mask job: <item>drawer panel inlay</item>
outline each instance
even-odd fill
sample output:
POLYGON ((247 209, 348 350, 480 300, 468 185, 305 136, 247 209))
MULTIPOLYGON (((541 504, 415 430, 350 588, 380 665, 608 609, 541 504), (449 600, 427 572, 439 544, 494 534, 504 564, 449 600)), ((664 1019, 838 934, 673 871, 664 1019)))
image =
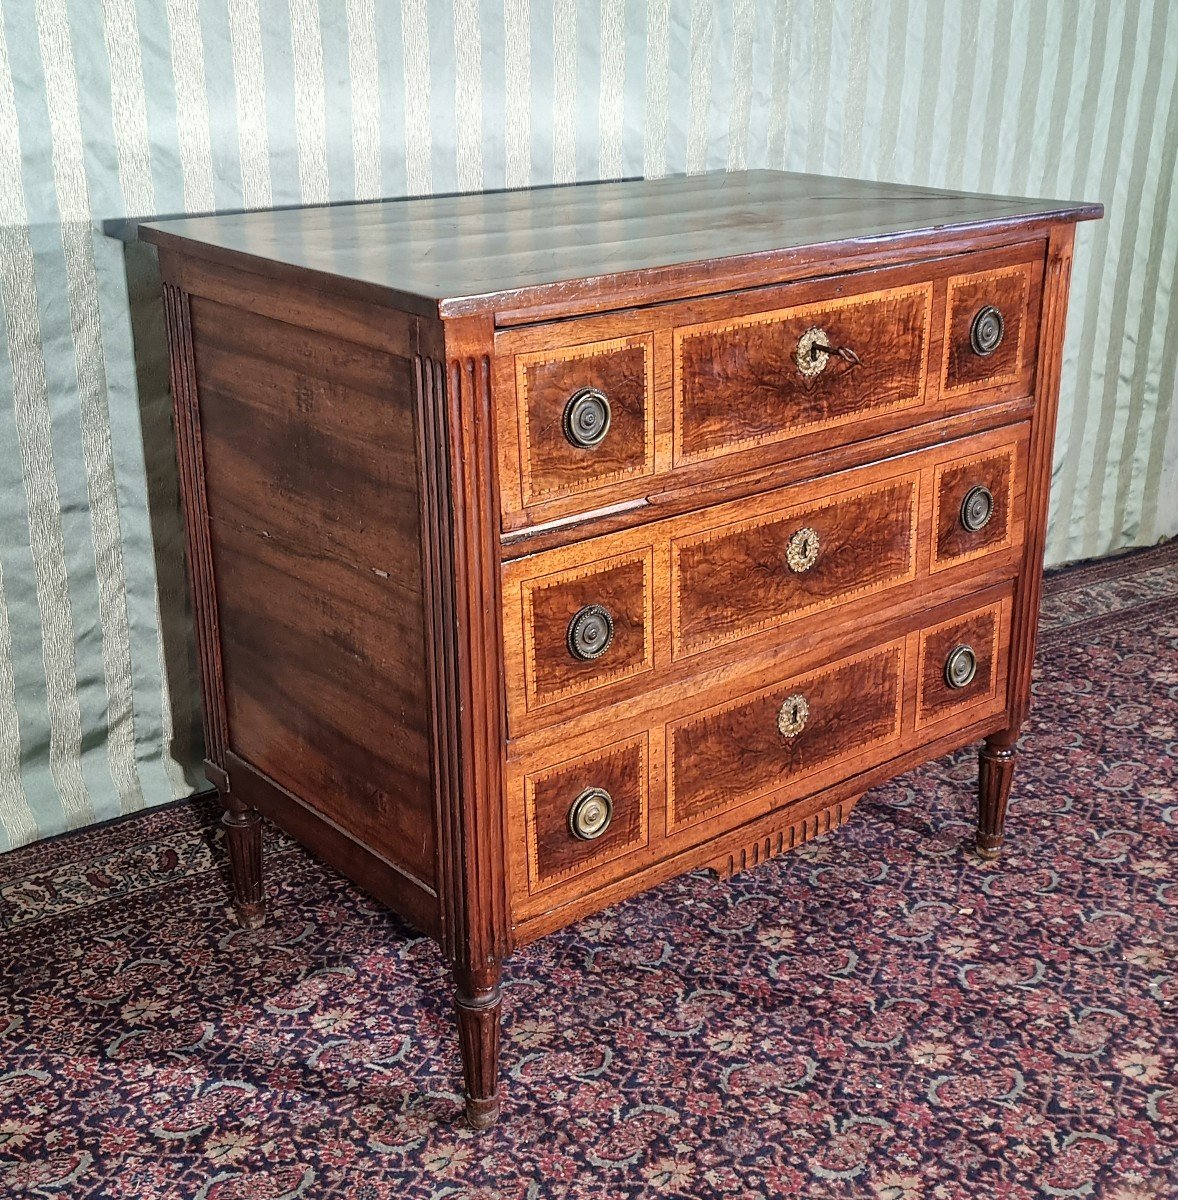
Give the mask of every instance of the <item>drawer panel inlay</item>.
POLYGON ((618 480, 650 474, 654 470, 653 337, 646 335, 516 355, 516 388, 520 413, 520 455, 523 496, 526 503, 586 492, 618 480))
POLYGON ((974 710, 997 709, 1003 705, 1006 672, 1004 631, 1009 621, 1009 600, 920 632, 917 673, 917 727, 964 712, 970 720, 979 714, 974 710))
POLYGON ((792 789, 825 768, 850 761, 865 751, 899 739, 901 730, 903 643, 897 642, 690 717, 668 727, 668 831, 672 832, 722 812, 730 812, 769 793, 792 789))
POLYGON ((652 667, 653 551, 647 550, 598 562, 578 569, 523 582, 524 664, 529 708, 604 685, 652 667))
POLYGON ((802 432, 845 424, 861 416, 924 404, 934 285, 929 283, 676 329, 674 334, 675 460, 679 463, 788 439, 802 432), (849 352, 850 358, 828 353, 822 347, 849 352))
POLYGON ((1029 320, 1029 307, 1035 263, 1025 262, 995 270, 953 277, 948 282, 942 377, 942 390, 948 394, 975 388, 989 388, 1018 381, 1028 369, 1025 353, 1029 320))
POLYGON ((615 744, 598 754, 586 756, 525 777, 526 853, 529 891, 534 894, 598 868, 646 844, 648 821, 647 734, 615 744), (592 825, 586 823, 583 816, 590 804, 598 805, 593 815, 599 819, 592 825), (597 816, 607 804, 608 810, 604 832, 595 833, 603 818, 597 816))
POLYGON ((915 578, 918 510, 918 477, 914 475, 876 487, 846 493, 826 503, 787 510, 712 529, 674 541, 672 551, 673 646, 675 658, 691 654, 785 622, 804 613, 823 609, 915 578))
POLYGON ((1011 445, 984 456, 972 457, 938 465, 935 472, 933 529, 934 535, 932 570, 936 571, 1011 545, 1015 520, 1015 493, 1017 446, 1011 445))

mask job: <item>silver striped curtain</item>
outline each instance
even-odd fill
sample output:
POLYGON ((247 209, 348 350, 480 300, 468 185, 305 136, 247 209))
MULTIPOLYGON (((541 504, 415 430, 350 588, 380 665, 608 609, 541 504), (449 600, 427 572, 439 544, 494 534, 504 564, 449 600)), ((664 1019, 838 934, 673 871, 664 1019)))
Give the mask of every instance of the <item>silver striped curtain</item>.
POLYGON ((1052 561, 1098 555, 1175 533, 1178 521, 1178 440, 1173 401, 1178 340, 1175 282, 1178 23, 1169 0, 739 0, 547 0, 0 0, 0 777, 0 849, 182 795, 198 785, 199 739, 156 277, 150 255, 111 236, 121 218, 765 165, 993 192, 1104 200, 1108 219, 1080 229, 1055 470, 1049 552, 1052 561))

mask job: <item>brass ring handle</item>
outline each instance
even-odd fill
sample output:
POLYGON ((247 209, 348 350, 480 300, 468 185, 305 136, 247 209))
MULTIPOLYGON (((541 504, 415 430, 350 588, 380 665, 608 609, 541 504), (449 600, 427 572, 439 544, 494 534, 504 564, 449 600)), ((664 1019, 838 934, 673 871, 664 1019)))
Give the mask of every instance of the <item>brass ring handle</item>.
POLYGON ((976 313, 971 324, 970 335, 971 348, 976 355, 984 357, 994 354, 1004 337, 1004 319, 999 309, 993 305, 986 305, 976 313))
POLYGON ((977 670, 977 657, 972 647, 967 644, 959 644, 951 650, 946 660, 944 671, 945 682, 950 689, 959 690, 965 688, 975 679, 977 670))
POLYGON ((591 787, 583 791, 574 801, 570 808, 568 816, 568 826, 571 834, 579 840, 590 841, 601 837, 609 827, 613 813, 613 803, 611 795, 604 789, 591 787))
POLYGON ((982 530, 990 521, 993 515, 994 507, 994 496, 985 485, 976 485, 968 490, 963 499, 960 510, 960 523, 966 531, 973 533, 982 530))
POLYGON ((604 392, 594 387, 585 387, 578 390, 569 397, 564 410, 562 422, 563 431, 567 441, 575 447, 582 449, 592 449, 601 443, 609 432, 612 416, 610 401, 604 392))
POLYGON ((604 655, 611 646, 614 636, 614 623, 610 612, 603 606, 594 604, 581 608, 570 621, 567 630, 567 645, 571 656, 582 661, 592 661, 604 655))
POLYGON ((833 345, 827 333, 820 327, 810 327, 799 338, 794 357, 798 369, 804 377, 815 377, 824 370, 832 356, 840 357, 851 366, 861 365, 862 360, 856 352, 849 347, 838 347, 833 345))
POLYGON ((814 566, 818 558, 820 549, 820 538, 816 531, 809 527, 802 527, 792 534, 787 545, 786 560, 790 571, 799 574, 804 573, 814 566))
POLYGON ((804 729, 809 716, 809 703, 801 692, 792 694, 786 698, 778 710, 777 725, 780 735, 787 740, 795 739, 804 729))

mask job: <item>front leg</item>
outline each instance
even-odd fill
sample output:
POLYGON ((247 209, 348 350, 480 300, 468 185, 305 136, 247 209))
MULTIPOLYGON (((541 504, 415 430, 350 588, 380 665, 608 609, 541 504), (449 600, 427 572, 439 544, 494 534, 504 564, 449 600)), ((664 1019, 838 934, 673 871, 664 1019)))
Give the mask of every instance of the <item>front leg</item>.
POLYGON ((1016 745, 1018 729, 1002 731, 989 736, 979 750, 979 777, 976 849, 979 856, 988 859, 998 858, 1003 843, 1006 815, 1017 751, 1016 745))
POLYGON ((261 818, 257 811, 230 792, 222 795, 224 806, 222 821, 225 827, 232 879, 234 904, 240 924, 245 928, 259 928, 264 923, 265 907, 262 880, 262 859, 261 818))
POLYGON ((485 1130, 495 1123, 500 1113, 499 1072, 501 996, 500 984, 501 970, 498 962, 479 969, 455 969, 455 1003, 466 1094, 466 1119, 474 1130, 485 1130))

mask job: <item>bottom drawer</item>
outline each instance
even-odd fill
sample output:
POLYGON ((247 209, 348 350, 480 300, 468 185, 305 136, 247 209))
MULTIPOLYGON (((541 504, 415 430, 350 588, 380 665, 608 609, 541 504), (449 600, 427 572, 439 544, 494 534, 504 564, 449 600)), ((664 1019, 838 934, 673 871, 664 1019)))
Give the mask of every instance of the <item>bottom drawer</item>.
POLYGON ((508 779, 512 853, 513 914, 517 923, 570 903, 667 859, 682 855, 684 869, 711 861, 715 839, 839 783, 1004 710, 1012 601, 1009 586, 991 602, 899 629, 867 650, 832 655, 831 661, 799 671, 758 662, 745 663, 674 696, 650 694, 639 714, 587 727, 556 730, 547 750, 525 753, 522 763, 509 764, 508 779))

